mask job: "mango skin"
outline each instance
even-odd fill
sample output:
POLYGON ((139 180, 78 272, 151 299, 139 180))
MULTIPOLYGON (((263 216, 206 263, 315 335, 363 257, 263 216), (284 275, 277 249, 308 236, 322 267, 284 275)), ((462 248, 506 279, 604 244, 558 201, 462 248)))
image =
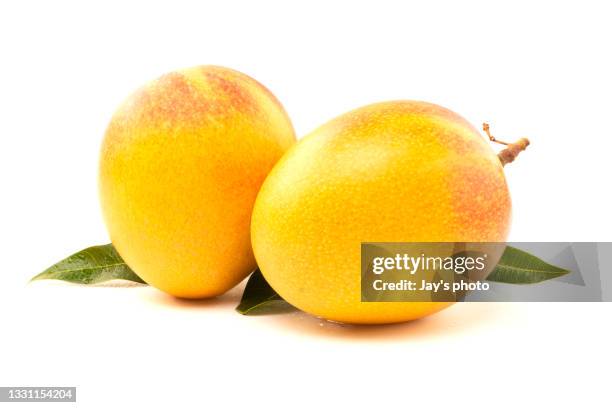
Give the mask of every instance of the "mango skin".
POLYGON ((322 126, 297 143, 276 165, 261 188, 254 209, 251 230, 255 257, 266 280, 288 302, 307 312, 333 321, 367 324, 401 322, 420 318, 448 307, 451 303, 413 302, 361 303, 360 298, 360 243, 369 242, 504 242, 508 234, 511 216, 511 202, 502 166, 493 150, 473 126, 454 112, 430 103, 411 101, 393 101, 366 106, 343 115, 322 126))
POLYGON ((170 73, 151 82, 131 95, 114 114, 104 136, 99 167, 99 187, 102 212, 113 244, 129 266, 146 282, 174 296, 186 298, 203 298, 219 295, 234 286, 256 267, 250 243, 250 217, 257 193, 268 172, 282 155, 295 141, 295 133, 286 112, 276 98, 257 81, 237 71, 217 66, 199 66, 170 73))

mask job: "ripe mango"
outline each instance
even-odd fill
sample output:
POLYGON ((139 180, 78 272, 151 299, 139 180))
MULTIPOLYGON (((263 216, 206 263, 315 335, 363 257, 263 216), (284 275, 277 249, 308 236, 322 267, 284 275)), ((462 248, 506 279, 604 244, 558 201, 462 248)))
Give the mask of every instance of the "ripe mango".
POLYGON ((266 280, 285 300, 304 311, 330 320, 352 323, 388 323, 412 320, 434 313, 450 305, 442 302, 360 302, 360 243, 368 242, 504 242, 508 234, 511 214, 511 201, 500 160, 479 132, 459 115, 445 108, 430 103, 410 101, 393 101, 366 106, 342 115, 317 129, 299 142, 277 163, 262 186, 256 201, 251 225, 252 241, 256 260, 266 280))
POLYGON ((99 167, 99 189, 103 214, 112 242, 126 263, 146 282, 172 295, 187 298, 200 298, 218 295, 230 289, 255 268, 249 230, 251 213, 258 190, 272 166, 295 141, 295 134, 288 116, 279 102, 265 87, 245 74, 226 68, 214 66, 199 66, 169 73, 149 83, 132 94, 114 114, 104 136, 99 167))

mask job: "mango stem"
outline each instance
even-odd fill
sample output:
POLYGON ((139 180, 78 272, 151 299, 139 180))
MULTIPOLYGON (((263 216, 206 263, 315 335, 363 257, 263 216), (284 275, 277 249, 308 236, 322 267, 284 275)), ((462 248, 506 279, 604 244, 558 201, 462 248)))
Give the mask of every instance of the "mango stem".
POLYGON ((483 123, 483 130, 486 134, 490 141, 501 144, 507 146, 506 148, 502 150, 498 153, 498 157, 502 164, 504 166, 509 163, 513 162, 520 153, 525 150, 530 143, 527 138, 521 138, 517 141, 513 143, 509 143, 496 139, 490 132, 490 127, 488 123, 483 123))

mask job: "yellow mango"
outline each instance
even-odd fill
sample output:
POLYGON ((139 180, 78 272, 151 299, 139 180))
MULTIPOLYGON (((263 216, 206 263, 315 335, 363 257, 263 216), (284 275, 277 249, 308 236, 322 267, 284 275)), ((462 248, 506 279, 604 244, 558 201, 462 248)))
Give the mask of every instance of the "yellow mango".
POLYGON ((104 219, 114 246, 129 266, 146 282, 172 295, 187 298, 200 298, 218 295, 233 287, 255 268, 249 233, 251 212, 258 191, 270 169, 295 140, 295 134, 287 114, 276 98, 262 84, 239 72, 218 66, 199 66, 169 73, 149 83, 132 94, 115 113, 107 129, 102 147, 99 171, 99 190, 104 219))
POLYGON ((276 165, 263 184, 255 204, 251 229, 255 258, 266 280, 285 300, 308 313, 335 321, 354 323, 389 323, 417 319, 448 307, 450 303, 432 302, 360 302, 360 243, 365 242, 503 242, 507 238, 511 215, 511 202, 501 162, 484 137, 461 116, 443 107, 428 103, 411 101, 393 101, 370 105, 344 114, 322 126, 297 143, 276 165))

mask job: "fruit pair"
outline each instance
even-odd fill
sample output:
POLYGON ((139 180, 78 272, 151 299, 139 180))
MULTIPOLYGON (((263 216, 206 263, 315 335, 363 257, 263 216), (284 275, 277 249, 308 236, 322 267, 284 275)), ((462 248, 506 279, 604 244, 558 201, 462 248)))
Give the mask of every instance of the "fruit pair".
POLYGON ((100 165, 100 190, 103 213, 113 244, 130 267, 148 283, 170 294, 188 299, 220 295, 245 278, 258 264, 267 281, 286 300, 302 310, 332 320, 356 323, 385 323, 415 319, 445 308, 449 303, 360 303, 360 242, 400 241, 505 241, 510 223, 510 199, 501 163, 479 132, 460 116, 440 106, 422 102, 398 101, 370 105, 339 116, 296 143, 291 121, 278 101, 266 88, 248 76, 223 67, 202 66, 167 74, 135 92, 113 116, 104 140, 100 165))

